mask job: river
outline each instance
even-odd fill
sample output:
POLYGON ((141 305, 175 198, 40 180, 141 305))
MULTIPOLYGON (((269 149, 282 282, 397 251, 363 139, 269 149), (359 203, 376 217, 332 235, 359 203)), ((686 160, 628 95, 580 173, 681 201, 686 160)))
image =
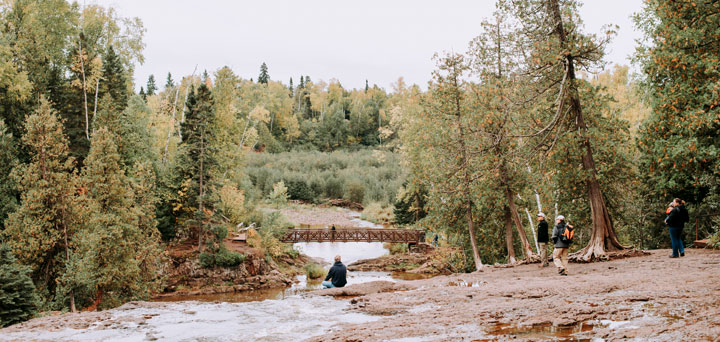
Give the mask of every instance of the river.
MULTIPOLYGON (((342 323, 362 323, 379 319, 379 317, 347 311, 349 304, 347 300, 339 300, 323 296, 309 296, 304 293, 320 288, 320 280, 308 281, 304 275, 297 278, 298 282, 289 288, 261 290, 238 293, 163 298, 162 302, 133 304, 106 311, 110 318, 91 322, 84 329, 60 328, 55 331, 27 332, 16 332, 0 336, 0 340, 79 341, 111 340, 116 341, 146 341, 150 340, 179 341, 298 341, 314 336, 330 333, 342 323)), ((341 255, 344 263, 348 264, 360 259, 378 257, 389 253, 382 243, 337 242, 333 243, 296 243, 294 248, 312 257, 321 259, 330 264, 335 255, 341 255)), ((348 285, 378 280, 398 281, 417 277, 409 274, 378 272, 348 272, 348 285)), ((359 213, 347 212, 356 226, 379 228, 383 226, 359 219, 359 213)))

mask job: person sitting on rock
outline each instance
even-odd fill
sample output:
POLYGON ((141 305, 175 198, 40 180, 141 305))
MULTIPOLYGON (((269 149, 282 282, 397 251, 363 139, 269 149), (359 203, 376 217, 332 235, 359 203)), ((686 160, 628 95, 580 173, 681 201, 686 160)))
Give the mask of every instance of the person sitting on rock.
POLYGON ((323 288, 327 288, 344 287, 347 283, 346 279, 347 271, 346 267, 341 261, 340 255, 336 255, 334 259, 335 261, 334 265, 330 269, 325 279, 322 283, 323 288))

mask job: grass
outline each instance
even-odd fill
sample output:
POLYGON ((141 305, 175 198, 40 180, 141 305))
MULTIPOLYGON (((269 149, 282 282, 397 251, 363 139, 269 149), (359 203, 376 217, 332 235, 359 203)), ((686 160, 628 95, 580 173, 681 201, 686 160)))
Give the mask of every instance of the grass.
POLYGON ((313 263, 307 263, 304 268, 306 274, 309 279, 317 279, 323 277, 325 274, 325 270, 320 265, 313 263))

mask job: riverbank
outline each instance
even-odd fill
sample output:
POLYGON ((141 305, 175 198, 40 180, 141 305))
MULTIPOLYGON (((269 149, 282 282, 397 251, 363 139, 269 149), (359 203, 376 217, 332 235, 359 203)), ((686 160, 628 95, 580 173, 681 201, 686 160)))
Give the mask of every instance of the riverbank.
POLYGON ((718 341, 720 334, 720 286, 716 280, 720 278, 720 251, 690 249, 685 258, 669 259, 670 250, 656 250, 645 256, 586 264, 570 264, 570 276, 559 276, 554 267, 540 268, 535 264, 506 268, 486 267, 484 271, 470 274, 457 274, 410 282, 401 287, 370 283, 331 291, 315 292, 322 295, 353 296, 350 310, 381 318, 370 323, 340 325, 333 334, 310 339, 314 341, 455 341, 468 339, 478 341, 534 341, 543 340, 588 341, 648 340, 653 341, 718 341))

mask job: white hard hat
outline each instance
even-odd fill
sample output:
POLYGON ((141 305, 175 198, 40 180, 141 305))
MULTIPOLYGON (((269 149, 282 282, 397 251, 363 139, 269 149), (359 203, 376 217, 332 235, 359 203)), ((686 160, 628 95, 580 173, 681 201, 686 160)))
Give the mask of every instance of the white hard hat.
POLYGON ((565 220, 565 217, 562 215, 560 215, 556 217, 556 220, 565 220))
POLYGON ((544 213, 540 212, 536 215, 539 217, 546 217, 544 213))

